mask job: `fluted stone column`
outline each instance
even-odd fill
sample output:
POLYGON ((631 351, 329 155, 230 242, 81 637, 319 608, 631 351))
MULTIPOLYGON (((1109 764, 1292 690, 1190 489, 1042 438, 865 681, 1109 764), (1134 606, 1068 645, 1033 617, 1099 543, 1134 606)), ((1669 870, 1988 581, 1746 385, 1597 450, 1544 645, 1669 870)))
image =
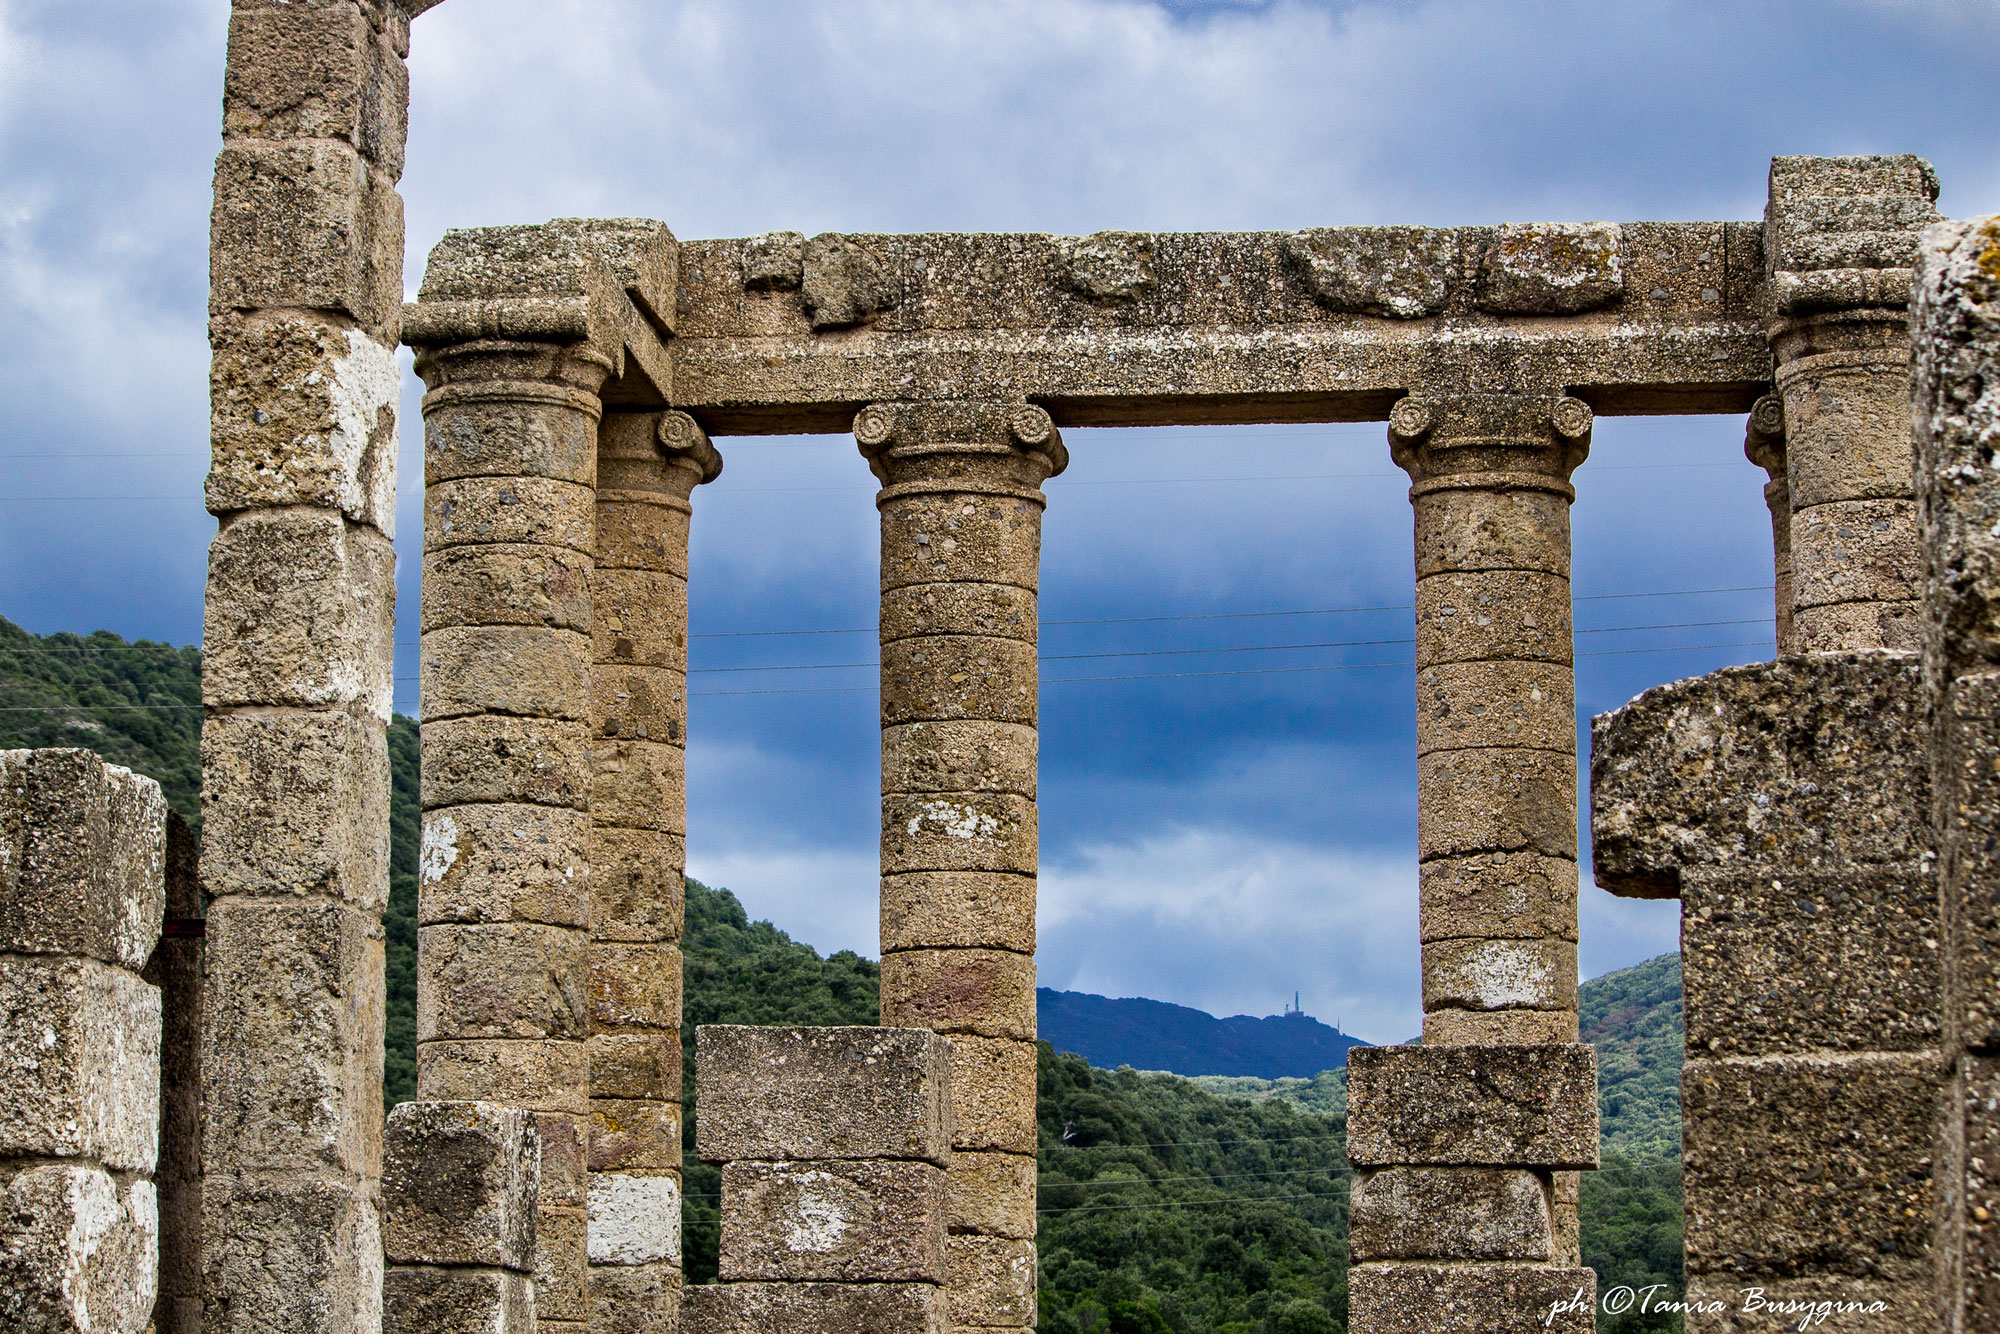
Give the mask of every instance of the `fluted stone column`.
POLYGON ((604 421, 598 444, 595 565, 590 584, 593 636, 592 694, 590 1131, 589 1240, 592 1327, 625 1334, 671 1333, 678 1309, 681 1268, 682 1061, 680 1040, 686 813, 685 776, 688 551, 692 489, 720 475, 722 460, 701 428, 686 413, 616 412, 604 421))
POLYGON ((1775 644, 1778 655, 1795 652, 1793 629, 1794 582, 1791 549, 1791 506, 1786 460, 1783 400, 1776 393, 1759 397, 1746 424, 1745 457, 1765 471, 1768 477, 1763 491, 1773 528, 1775 644))
POLYGON ((1067 453, 1047 413, 1026 403, 879 403, 856 416, 855 435, 882 487, 881 625, 883 758, 882 1023, 930 1029, 950 1037, 953 1139, 947 1297, 954 1329, 1023 1328, 1034 1324, 1036 1085, 1034 934, 1037 857, 1036 793, 1037 711, 1036 622, 1042 482, 1064 469, 1067 453))
POLYGON ((419 910, 418 1087, 423 1101, 483 1100, 535 1112, 542 1150, 535 1303, 544 1331, 581 1331, 587 1318, 585 1150, 590 1091, 588 1055, 591 897, 589 884, 592 597, 600 388, 611 363, 588 345, 486 340, 426 348, 416 363, 426 382, 426 542, 422 638, 424 827, 419 910))
POLYGON ((1773 159, 1765 240, 1773 313, 1769 335, 1784 412, 1797 652, 1917 648, 1921 573, 1910 437, 1908 305, 1916 232, 1936 219, 1937 179, 1927 162, 1907 155, 1889 157, 1773 159))
POLYGON ((1411 475, 1416 541, 1420 906, 1425 1022, 1423 1046, 1359 1050, 1350 1057, 1350 1157, 1359 1170, 1350 1222, 1352 1321, 1358 1334, 1410 1329, 1482 1330, 1550 1319, 1554 1328, 1589 1330, 1594 1276, 1578 1261, 1576 1171, 1597 1163, 1594 1055, 1576 1042, 1576 760, 1569 578, 1569 475, 1587 453, 1593 414, 1582 402, 1557 395, 1425 394, 1400 400, 1390 420, 1393 455, 1411 475))

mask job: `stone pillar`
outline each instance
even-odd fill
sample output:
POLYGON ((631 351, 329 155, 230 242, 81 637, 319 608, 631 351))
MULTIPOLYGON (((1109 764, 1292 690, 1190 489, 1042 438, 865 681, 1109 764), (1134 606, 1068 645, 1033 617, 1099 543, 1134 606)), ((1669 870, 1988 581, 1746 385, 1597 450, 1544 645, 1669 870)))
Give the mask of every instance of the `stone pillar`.
POLYGON ((1923 237, 1915 291, 1915 441, 1927 578, 1924 617, 1924 677, 1932 725, 1933 825, 1940 854, 1944 1048, 1948 1071, 1937 1176, 1938 1180, 1938 1327, 1953 1334, 1990 1329, 2000 1323, 2000 1028, 2000 910, 1992 890, 2000 878, 2000 535, 2000 494, 1991 457, 2000 432, 2000 216, 1936 226, 1923 237))
POLYGON ((856 439, 881 482, 882 826, 882 1017, 885 1024, 931 1029, 951 1040, 954 1118, 948 1297, 953 1328, 1024 1328, 1035 1321, 1034 1247, 1037 1068, 1034 951, 1036 872, 1037 589, 1043 481, 1063 470, 1068 456, 1046 411, 1025 403, 887 403, 866 408, 855 420, 856 439))
POLYGON ((160 1217, 159 1283, 153 1318, 156 1334, 198 1334, 201 1328, 202 1142, 201 1032, 204 908, 199 878, 199 840, 187 823, 170 808, 165 815, 165 913, 163 937, 147 966, 144 980, 160 988, 162 1013, 159 1154, 155 1179, 160 1217))
POLYGON ((384 1212, 385 1292, 383 1334, 536 1334, 535 1287, 530 1274, 536 1249, 541 1148, 534 1114, 512 1107, 472 1101, 406 1102, 391 1111, 385 1133, 384 1212))
POLYGON ((155 1305, 158 1222, 154 1180, 160 1132, 161 993, 139 977, 162 932, 165 805, 157 784, 79 749, 0 751, 0 1329, 146 1334, 155 1305))
POLYGON ((686 1289, 686 1334, 815 1334, 830 1330, 865 1330, 873 1334, 942 1334, 967 1327, 947 1320, 947 1166, 952 1159, 948 1040, 921 1030, 877 1028, 771 1028, 705 1026, 697 1031, 701 1110, 697 1148, 702 1159, 722 1164, 720 1283, 686 1289))
POLYGON ((1746 424, 1745 456, 1766 472, 1768 478, 1763 492, 1771 518, 1773 533, 1775 642, 1778 655, 1796 651, 1793 632, 1794 583, 1791 550, 1791 509, 1786 461, 1783 400, 1774 393, 1759 397, 1746 424))
POLYGON ((404 158, 409 13, 424 7, 373 0, 235 0, 230 28, 221 149, 214 176, 210 297, 212 461, 206 503, 221 525, 211 548, 205 619, 202 878, 212 898, 206 936, 202 1066, 210 1134, 203 1148, 204 1322, 209 1331, 373 1331, 379 1320, 378 1196, 383 1028, 381 914, 387 898, 388 776, 386 726, 391 703, 398 324, 404 231, 396 184, 404 158))
POLYGON ((535 1286, 542 1329, 580 1334, 589 1312, 586 1285, 585 1147, 590 1088, 588 1060, 591 617, 599 390, 612 363, 587 344, 490 339, 424 348, 416 363, 426 382, 426 536, 422 647, 422 795, 424 825, 419 904, 418 1087, 424 1101, 482 1100, 537 1113, 542 1156, 535 1286))
POLYGON ((645 412, 608 415, 599 436, 592 616, 591 975, 589 1201, 592 1327, 625 1334, 674 1331, 681 1279, 681 953, 684 900, 688 544, 692 488, 720 474, 721 459, 700 427, 683 412, 645 412))
POLYGON ((1773 317, 1768 329, 1784 411, 1797 652, 1916 647, 1920 572, 1909 430, 1907 306, 1916 233, 1936 218, 1937 176, 1921 158, 1902 156, 1836 158, 1779 157, 1772 161, 1764 243, 1773 317))
POLYGON ((1578 1266, 1574 1173, 1597 1164, 1594 1053, 1576 1043, 1576 764, 1569 570, 1569 475, 1587 454, 1593 414, 1582 402, 1557 395, 1440 394, 1403 398, 1391 413, 1391 449, 1413 480, 1416 564, 1420 899, 1425 1045, 1382 1049, 1350 1057, 1350 1158, 1359 1170, 1350 1229, 1352 1316, 1356 1331, 1496 1328, 1530 1310, 1560 1327, 1590 1328, 1594 1275, 1578 1266))

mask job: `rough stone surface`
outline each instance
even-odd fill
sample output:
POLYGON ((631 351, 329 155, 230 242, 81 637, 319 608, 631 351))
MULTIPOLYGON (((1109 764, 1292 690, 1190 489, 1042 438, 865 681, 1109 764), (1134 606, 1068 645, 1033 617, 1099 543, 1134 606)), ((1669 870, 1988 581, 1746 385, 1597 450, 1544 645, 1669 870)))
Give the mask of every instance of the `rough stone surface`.
POLYGON ((1449 1008, 1479 1011, 1576 1009, 1576 946, 1570 941, 1540 939, 1475 939, 1431 941, 1423 946, 1423 996, 1426 1013, 1449 1008))
POLYGON ((1596 1275, 1589 1269, 1510 1264, 1452 1267, 1406 1263, 1358 1265, 1348 1272, 1351 1327, 1375 1334, 1429 1334, 1441 1330, 1477 1330, 1484 1334, 1525 1334, 1553 1329, 1568 1334, 1590 1334, 1595 1329, 1596 1275))
POLYGON ((535 1243, 542 1145, 532 1114, 490 1102, 405 1102, 391 1111, 385 1133, 383 1176, 383 1241, 386 1259, 395 1264, 496 1266, 525 1273, 530 1269, 535 1243))
POLYGON ((1776 1334, 1798 1330, 1803 1322, 1817 1321, 1811 1328, 1831 1328, 1863 1334, 1896 1334, 1933 1328, 1936 1315, 1931 1288, 1920 1282, 1885 1282, 1845 1274, 1794 1278, 1762 1276, 1755 1278, 1689 1276, 1686 1296, 1691 1305, 1684 1324, 1689 1334, 1776 1334))
POLYGON ((922 1160, 945 1166, 951 1142, 945 1084, 953 1065, 944 1038, 921 1030, 870 1028, 766 1028, 704 1025, 697 1033, 697 1065, 702 1087, 696 1151, 709 1161, 889 1158, 922 1160))
POLYGON ((1392 1168, 1360 1176, 1354 1184, 1349 1217, 1349 1249, 1354 1262, 1423 1259, 1500 1261, 1547 1261, 1554 1258, 1549 1205, 1542 1180, 1530 1171, 1471 1168, 1392 1168))
POLYGON ((970 1034, 1033 1041, 1036 1031, 1035 966, 1031 956, 1002 950, 978 949, 920 949, 883 954, 881 982, 883 1020, 896 1026, 925 1028, 947 1034, 970 1034))
POLYGON ((1595 1051, 1584 1044, 1492 1047, 1391 1046, 1353 1049, 1349 1054, 1349 1100, 1348 1155, 1356 1166, 1455 1165, 1591 1169, 1599 1162, 1595 1051))
POLYGON ((733 1162, 723 1167, 720 1275, 723 1281, 944 1282, 947 1214, 945 1172, 930 1162, 879 1161, 733 1162))
POLYGON ((159 938, 163 911, 166 807, 157 783, 79 749, 0 750, 0 953, 84 956, 135 971, 144 966, 159 938))
POLYGON ((1591 310, 1616 300, 1623 292, 1622 253, 1624 237, 1617 223, 1583 223, 1503 224, 1497 228, 1481 259, 1479 302, 1482 309, 1497 314, 1559 315, 1591 310))
POLYGON ((1036 1235, 1036 1159, 1028 1154, 961 1150, 954 1153, 947 1181, 950 1231, 1031 1240, 1036 1235))
POLYGON ((1578 870, 1574 862, 1530 852, 1495 852, 1426 862, 1420 869, 1419 922, 1423 941, 1458 939, 1575 938, 1578 870))
POLYGON ((324 1180, 273 1180, 210 1174, 204 1187, 204 1328, 269 1331, 273 1334, 322 1334, 327 1329, 371 1328, 378 1318, 384 1264, 375 1202, 350 1185, 324 1180))
POLYGON ((951 1038, 950 1109, 952 1144, 958 1150, 993 1150, 1012 1153, 1033 1153, 1037 1143, 1035 1112, 1037 1049, 1033 1042, 959 1034, 951 1038))
POLYGON ((727 1283, 687 1288, 683 1298, 682 1327, 686 1334, 946 1334, 948 1327, 942 1290, 930 1284, 760 1283, 727 1283))
POLYGON ((506 1270, 486 1268, 400 1268, 391 1268, 383 1278, 382 1334, 534 1334, 537 1327, 534 1284, 527 1276, 506 1270))
POLYGON ((676 1175, 638 1175, 630 1173, 592 1171, 587 1204, 589 1229, 588 1258, 593 1266, 637 1266, 666 1262, 678 1266, 681 1261, 681 1185, 676 1175))
POLYGON ((0 1156, 95 1159, 112 1168, 151 1174, 157 1160, 160 1107, 159 1079, 162 1021, 159 990, 130 973, 89 959, 0 955, 0 1156))
POLYGON ((588 1334, 678 1334, 682 1327, 682 1275, 678 1266, 656 1263, 639 1265, 595 1265, 591 1273, 591 1310, 586 1329, 588 1334))
POLYGON ((96 1165, 66 1163, 31 1165, 0 1182, 0 1325, 19 1334, 148 1334, 154 1308, 157 1207, 152 1182, 142 1179, 121 1183, 96 1165))
POLYGON ((881 940, 884 951, 929 948, 982 948, 1008 950, 1032 956, 1035 945, 1035 879, 1014 873, 968 871, 964 872, 922 872, 884 876, 881 882, 881 940))
POLYGON ((1459 263, 1457 239, 1453 233, 1413 227, 1316 229, 1295 234, 1282 243, 1283 258, 1292 277, 1319 303, 1332 312, 1413 319, 1440 314, 1446 303, 1449 281, 1459 263))
POLYGON ((495 804, 447 807, 424 813, 420 846, 418 920, 420 925, 528 922, 579 928, 591 924, 595 865, 591 855, 588 820, 582 812, 544 806, 495 804))

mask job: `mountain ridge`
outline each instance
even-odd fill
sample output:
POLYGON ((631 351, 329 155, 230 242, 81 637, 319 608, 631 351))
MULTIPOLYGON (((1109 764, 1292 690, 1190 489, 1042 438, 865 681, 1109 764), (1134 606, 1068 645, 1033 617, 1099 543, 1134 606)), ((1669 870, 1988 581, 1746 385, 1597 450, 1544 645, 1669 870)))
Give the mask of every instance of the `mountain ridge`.
POLYGON ((1365 1043, 1302 1013, 1257 1017, 1246 1015, 1218 1017, 1190 1007, 1139 997, 1115 998, 1043 987, 1037 989, 1038 1035, 1058 1050, 1078 1054, 1098 1068, 1164 1071, 1184 1076, 1253 1076, 1269 1079, 1288 1077, 1310 1078, 1324 1070, 1344 1065, 1348 1048, 1365 1043))

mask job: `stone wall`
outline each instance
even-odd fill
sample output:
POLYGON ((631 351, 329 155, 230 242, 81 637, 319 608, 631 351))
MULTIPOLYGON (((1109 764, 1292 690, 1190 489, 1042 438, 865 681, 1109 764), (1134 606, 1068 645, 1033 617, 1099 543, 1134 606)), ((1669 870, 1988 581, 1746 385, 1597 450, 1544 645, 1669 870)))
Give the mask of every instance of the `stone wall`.
POLYGON ((153 1179, 160 1149, 161 992, 140 977, 159 941, 164 907, 165 807, 158 785, 80 749, 0 751, 0 1327, 26 1334, 144 1334, 153 1319, 160 1223, 153 1179))

